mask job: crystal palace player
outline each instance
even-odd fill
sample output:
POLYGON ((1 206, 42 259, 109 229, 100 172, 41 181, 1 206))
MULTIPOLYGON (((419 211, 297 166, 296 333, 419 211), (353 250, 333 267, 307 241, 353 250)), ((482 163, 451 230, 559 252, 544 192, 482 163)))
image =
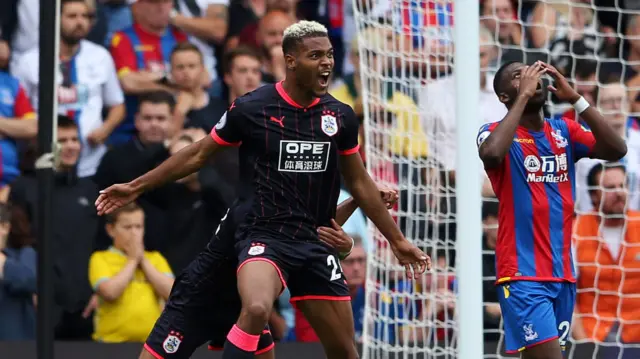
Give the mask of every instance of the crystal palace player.
POLYGON ((516 62, 503 65, 495 76, 494 89, 499 98, 508 108, 507 116, 498 123, 483 125, 478 136, 479 153, 499 201, 499 231, 496 255, 499 298, 504 321, 507 352, 523 351, 523 359, 552 359, 561 358, 570 329, 576 290, 573 264, 571 256, 571 235, 574 212, 574 163, 581 158, 589 157, 615 161, 626 155, 626 146, 622 138, 616 134, 604 120, 599 112, 575 91, 555 68, 542 62, 529 66, 516 62), (575 121, 543 119, 542 110, 549 89, 561 100, 570 102, 592 130, 586 130, 575 121), (540 78, 548 73, 556 83, 545 89, 540 78))
MULTIPOLYGON (((189 359, 197 348, 201 346, 208 340, 210 350, 221 350, 227 334, 236 322, 241 310, 241 304, 237 289, 236 274, 237 260, 234 248, 236 226, 246 215, 249 208, 236 203, 229 210, 221 222, 213 238, 203 250, 176 279, 165 308, 146 341, 139 359, 189 359)), ((339 228, 357 208, 355 201, 351 198, 342 202, 337 208, 334 228, 324 227, 319 228, 319 236, 322 241, 333 246, 341 253, 340 258, 348 256, 354 242, 339 228)), ((261 335, 255 355, 262 359, 274 358, 273 348, 274 342, 268 326, 261 335)), ((397 200, 397 192, 387 189, 381 188, 380 193, 387 206, 391 208, 397 200)))
POLYGON ((315 22, 301 21, 286 29, 282 44, 287 66, 286 80, 275 85, 267 85, 236 100, 212 131, 211 135, 177 153, 155 169, 129 183, 115 185, 103 191, 97 201, 98 213, 106 213, 134 199, 142 192, 159 185, 181 178, 199 169, 212 154, 226 146, 240 145, 241 181, 238 188, 240 201, 249 205, 250 211, 236 231, 238 258, 238 288, 242 301, 242 310, 237 323, 230 332, 225 343, 223 359, 253 358, 261 333, 267 322, 274 301, 286 285, 318 335, 329 358, 350 359, 358 357, 354 341, 354 328, 349 292, 334 250, 318 241, 317 226, 327 226, 334 215, 339 192, 341 171, 347 187, 364 212, 388 239, 392 250, 410 277, 413 269, 416 276, 430 266, 430 258, 406 240, 388 212, 358 153, 358 122, 352 109, 327 94, 328 84, 334 63, 332 47, 325 27, 315 22))

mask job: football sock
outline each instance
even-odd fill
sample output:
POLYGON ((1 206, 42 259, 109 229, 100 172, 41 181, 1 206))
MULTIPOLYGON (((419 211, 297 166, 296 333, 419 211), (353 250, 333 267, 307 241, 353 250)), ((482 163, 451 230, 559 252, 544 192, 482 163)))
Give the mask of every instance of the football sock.
POLYGON ((253 359, 260 339, 260 335, 252 335, 245 332, 235 325, 234 325, 228 335, 224 345, 222 359, 253 359))

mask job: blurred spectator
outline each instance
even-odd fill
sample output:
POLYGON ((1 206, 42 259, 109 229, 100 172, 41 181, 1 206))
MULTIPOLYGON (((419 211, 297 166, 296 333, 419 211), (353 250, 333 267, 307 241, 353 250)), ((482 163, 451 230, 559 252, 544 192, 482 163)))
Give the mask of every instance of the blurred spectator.
MULTIPOLYGON (((566 77, 573 80, 574 86, 577 92, 587 100, 592 105, 597 105, 596 101, 596 97, 598 89, 598 81, 597 76, 598 62, 593 60, 578 59, 574 62, 574 66, 569 67, 564 73, 566 77)), ((576 120, 576 112, 573 108, 569 108, 560 116, 570 120, 576 120)))
POLYGON ((182 128, 199 128, 209 133, 227 108, 226 101, 211 97, 201 86, 201 80, 205 73, 202 54, 196 45, 186 42, 178 44, 173 50, 171 57, 171 78, 179 90, 177 97, 176 106, 173 114, 171 135, 177 135, 182 128))
POLYGON ((483 318, 484 316, 485 341, 498 341, 500 338, 500 333, 501 311, 496 291, 495 283, 496 279, 495 256, 495 251, 497 242, 498 224, 498 202, 494 201, 484 201, 482 207, 483 243, 483 254, 482 258, 483 268, 483 297, 484 307, 483 318))
POLYGON ((493 34, 495 34, 495 40, 499 44, 505 46, 507 49, 511 47, 517 49, 525 42, 524 37, 523 30, 518 21, 517 7, 512 0, 486 0, 481 3, 481 24, 493 34))
POLYGON ((144 342, 161 313, 164 303, 168 299, 173 281, 173 273, 161 253, 146 251, 143 244, 144 230, 144 211, 133 202, 106 216, 106 229, 114 244, 107 250, 93 253, 88 268, 91 285, 100 298, 97 309, 93 339, 97 341, 110 343, 129 342, 144 342))
MULTIPOLYGON (((599 24, 594 12, 591 7, 591 0, 569 0, 563 3, 538 2, 534 8, 527 22, 530 23, 530 30, 531 46, 537 48, 548 48, 553 58, 558 59, 558 55, 563 55, 567 65, 571 55, 588 55, 592 57, 600 51, 603 45, 602 38, 598 36, 599 24)), ((558 64, 559 68, 565 67, 565 62, 558 64)))
POLYGON ((5 15, 8 19, 7 24, 3 23, 3 39, 5 36, 11 38, 10 44, 11 52, 10 69, 17 65, 21 56, 27 51, 37 46, 39 42, 39 25, 40 5, 38 1, 32 0, 13 0, 5 3, 10 4, 5 15))
POLYGON ((36 253, 32 247, 33 239, 26 214, 22 208, 15 207, 2 203, 0 207, 0 319, 0 341, 13 340, 34 340, 36 328, 35 298, 36 288, 36 272, 37 258, 36 253))
POLYGON ((264 42, 270 42, 269 39, 259 39, 261 31, 265 38, 281 37, 286 26, 282 28, 282 24, 278 24, 276 20, 283 20, 287 23, 292 20, 296 22, 295 6, 289 1, 282 1, 281 3, 273 4, 268 7, 265 15, 257 22, 248 25, 244 27, 238 37, 238 45, 243 45, 253 47, 259 50, 264 42))
MULTIPOLYGON (((173 4, 173 0, 137 0, 132 6, 134 13, 134 25, 116 33, 113 37, 110 48, 120 81, 122 87, 126 95, 127 115, 124 122, 114 131, 109 139, 109 144, 114 145, 126 143, 135 135, 134 116, 138 109, 137 95, 150 91, 165 90, 171 92, 167 76, 170 68, 170 54, 177 43, 187 40, 187 35, 170 25, 170 20, 173 4)), ((209 83, 211 79, 203 79, 203 83, 209 83)))
MULTIPOLYGON (((78 128, 74 121, 64 116, 58 116, 57 139, 60 150, 59 164, 55 169, 55 179, 53 185, 53 205, 55 209, 52 214, 52 231, 55 286, 55 317, 56 321, 55 338, 61 340, 89 340, 92 330, 92 319, 82 316, 92 294, 86 271, 90 256, 94 249, 98 219, 94 205, 99 190, 89 178, 78 178, 76 169, 82 146, 79 139, 78 128)), ((39 225, 37 208, 38 188, 36 178, 28 176, 20 176, 11 188, 10 202, 26 209, 35 232, 39 225)))
MULTIPOLYGON (((628 197, 628 208, 634 210, 640 210, 640 131, 634 119, 629 117, 630 107, 623 84, 616 83, 600 86, 597 98, 598 107, 609 124, 620 136, 626 139, 628 150, 626 155, 619 161, 625 165, 626 170, 628 197)), ((584 213, 602 210, 593 206, 588 183, 588 174, 593 166, 604 161, 588 158, 582 158, 576 165, 576 210, 580 213, 584 213)))
POLYGON ((12 32, 14 31, 17 19, 17 0, 3 2, 2 12, 0 12, 0 69, 4 70, 8 69, 11 56, 11 50, 10 45, 12 38, 12 32))
MULTIPOLYGON (((164 208, 166 213, 168 242, 167 249, 163 251, 168 262, 176 273, 181 272, 202 249, 209 240, 234 198, 227 195, 235 192, 235 185, 223 181, 224 174, 208 166, 199 171, 181 179, 175 183, 166 185, 166 189, 162 191, 163 201, 167 204, 164 208)), ((173 141, 169 148, 170 154, 174 154, 191 144, 200 140, 209 134, 199 129, 187 129, 173 141)), ((235 171, 235 167, 227 167, 226 171, 235 171)), ((217 156, 225 156, 224 152, 217 156)))
POLYGON ((357 236, 353 236, 354 246, 349 256, 340 262, 344 274, 348 281, 351 297, 355 331, 356 338, 355 339, 357 343, 362 343, 362 339, 365 323, 365 304, 366 292, 365 288, 367 261, 367 256, 361 237, 357 236))
POLYGON ((259 55, 253 49, 241 46, 226 52, 224 62, 224 80, 225 84, 228 88, 228 95, 227 102, 229 106, 239 97, 258 88, 262 82, 262 61, 259 55))
POLYGON ((205 70, 210 74, 209 79, 214 80, 218 77, 217 70, 216 48, 222 49, 223 43, 226 37, 229 24, 228 21, 228 12, 229 0, 175 0, 177 11, 172 12, 170 16, 171 24, 190 35, 190 41, 194 43, 201 51, 203 58, 205 70))
POLYGON ((4 72, 0 71, 0 160, 2 161, 0 169, 0 201, 6 201, 8 187, 13 181, 20 174, 17 144, 16 140, 34 138, 37 133, 37 122, 36 115, 32 107, 25 91, 16 78, 4 72))
POLYGON ((573 256, 577 274, 577 289, 576 318, 573 324, 573 337, 578 340, 585 339, 600 343, 599 357, 608 359, 615 358, 631 359, 640 357, 640 348, 623 345, 640 343, 640 325, 638 321, 640 314, 640 300, 637 295, 640 284, 640 273, 637 269, 640 256, 640 212, 626 209, 627 193, 624 167, 620 165, 598 163, 589 172, 588 183, 593 189, 590 194, 594 207, 602 209, 598 214, 579 215, 576 220, 574 238, 575 243, 573 256))
POLYGON ((227 36, 227 41, 225 46, 226 50, 232 49, 240 44, 240 34, 246 29, 248 29, 245 38, 250 38, 252 33, 255 34, 258 22, 270 9, 279 9, 290 13, 295 11, 295 4, 296 0, 238 0, 231 2, 229 9, 229 18, 233 21, 230 21, 227 36))
MULTIPOLYGON (((431 149, 430 154, 444 170, 445 183, 441 188, 447 188, 454 187, 456 182, 455 170, 456 160, 456 135, 457 131, 455 113, 456 103, 455 74, 435 81, 426 85, 420 96, 419 102, 422 108, 427 108, 429 111, 422 111, 422 125, 425 129, 430 143, 438 143, 436 147, 431 149)), ((479 32, 480 36, 480 88, 479 111, 477 123, 473 125, 478 127, 484 124, 502 120, 507 113, 506 107, 500 102, 493 89, 494 76, 486 72, 490 64, 497 56, 496 44, 489 31, 482 25, 479 32)), ((483 169, 478 178, 484 179, 483 192, 485 196, 493 196, 493 191, 483 169)), ((451 209, 456 198, 447 194, 443 197, 451 202, 446 207, 451 209)), ((425 178, 429 179, 432 174, 426 174, 425 178)))
POLYGON ((104 38, 106 47, 110 43, 113 36, 116 32, 131 26, 133 22, 133 16, 129 5, 136 0, 98 0, 97 8, 98 14, 104 16, 106 31, 104 38))
MULTIPOLYGON (((93 176, 107 148, 104 144, 112 132, 123 121, 125 114, 124 97, 118 81, 112 58, 104 48, 85 39, 89 31, 91 20, 86 0, 63 0, 61 5, 60 34, 60 81, 58 91, 58 108, 61 114, 65 114, 77 123, 80 131, 80 139, 83 146, 78 165, 78 176, 83 177, 93 176), (102 115, 103 107, 109 108, 104 122, 102 115)), ((24 54, 13 72, 25 86, 26 91, 36 108, 38 107, 39 70, 39 48, 36 47, 24 54)))
MULTIPOLYGON (((401 92, 396 90, 389 84, 371 81, 369 92, 372 119, 376 125, 373 141, 375 146, 379 147, 382 151, 388 151, 393 154, 411 158, 423 158, 427 156, 428 150, 427 139, 420 123, 419 111, 414 101, 408 96, 401 92), (390 139, 390 143, 381 143, 377 141, 382 137, 390 139), (387 135, 390 130, 392 135, 387 135)), ((364 114, 360 74, 358 47, 358 42, 362 41, 376 48, 386 48, 380 44, 387 41, 386 33, 369 28, 358 34, 351 46, 355 50, 351 53, 354 70, 353 74, 345 76, 343 81, 333 85, 330 91, 331 95, 340 101, 352 107, 362 123, 364 114)), ((372 52, 368 60, 374 69, 383 69, 387 59, 383 54, 376 54, 372 52)), ((360 141, 365 141, 363 127, 361 126, 360 141)), ((387 171, 379 167, 377 171, 387 171)), ((382 70, 385 74, 387 70, 382 70)))
POLYGON ((263 58, 263 76, 262 80, 267 83, 275 83, 284 79, 286 70, 286 65, 282 47, 283 31, 297 20, 287 13, 279 10, 270 10, 259 22, 257 31, 255 36, 258 48, 262 54, 263 58))
MULTIPOLYGON (((99 188, 105 188, 116 183, 125 183, 132 180, 150 170, 168 158, 168 132, 175 103, 172 94, 162 91, 155 91, 141 96, 139 103, 140 107, 135 115, 135 127, 138 134, 127 143, 115 146, 108 151, 103 158, 94 177, 95 182, 99 188)), ((152 250, 160 250, 166 242, 166 233, 164 212, 159 209, 165 206, 161 203, 156 203, 155 199, 163 196, 156 196, 153 191, 140 196, 138 204, 145 210, 145 248, 152 250)), ((108 240, 102 230, 99 242, 101 248, 108 245, 108 240)))

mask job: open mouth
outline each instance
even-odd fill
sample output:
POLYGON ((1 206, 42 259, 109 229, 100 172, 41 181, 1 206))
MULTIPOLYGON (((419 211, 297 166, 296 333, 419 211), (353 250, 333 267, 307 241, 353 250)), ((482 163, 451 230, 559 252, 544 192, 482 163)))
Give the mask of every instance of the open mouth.
POLYGON ((330 71, 322 71, 324 72, 320 72, 318 77, 318 81, 321 87, 327 87, 328 85, 331 73, 330 71))

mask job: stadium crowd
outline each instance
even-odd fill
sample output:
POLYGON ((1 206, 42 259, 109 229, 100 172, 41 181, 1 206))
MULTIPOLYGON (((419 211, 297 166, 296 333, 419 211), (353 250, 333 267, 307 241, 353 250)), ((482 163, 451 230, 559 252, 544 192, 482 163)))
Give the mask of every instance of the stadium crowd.
MULTIPOLYGON (((449 336, 455 316, 454 253, 450 252, 455 236, 456 99, 452 51, 453 0, 400 1, 356 0, 359 11, 375 14, 381 25, 357 31, 351 0, 62 0, 61 13, 57 138, 61 156, 55 170, 53 228, 55 267, 56 340, 144 341, 160 312, 174 278, 207 243, 233 199, 238 176, 237 150, 227 150, 197 174, 150 192, 116 216, 98 217, 93 204, 101 188, 134 179, 184 147, 206 136, 234 99, 263 85, 283 80, 286 71, 281 44, 284 29, 300 19, 316 20, 327 26, 336 52, 331 95, 351 106, 362 120, 367 112, 372 122, 369 140, 362 125, 360 142, 372 141, 368 165, 374 177, 407 189, 403 182, 424 186, 442 183, 429 193, 401 191, 396 213, 410 213, 408 203, 415 203, 428 217, 398 215, 399 224, 409 238, 434 238, 435 278, 417 286, 401 280, 382 288, 373 300, 396 324, 375 325, 373 335, 391 343, 429 341, 449 336), (419 86, 403 87, 406 83, 369 83, 369 100, 365 99, 361 78, 361 64, 376 68, 384 80, 397 72, 419 86), (399 325, 417 319, 439 326, 431 338, 399 325), (437 292, 426 301, 401 303, 390 293, 437 292), (100 298, 93 290, 105 279, 119 277, 121 281, 100 298), (410 168, 387 160, 391 157, 407 158, 419 164, 410 168), (127 259, 135 259, 137 266, 127 266, 127 259), (370 50, 358 51, 360 41, 370 50)), ((632 114, 640 111, 640 4, 634 1, 577 0, 547 1, 483 0, 480 7, 480 112, 475 127, 502 119, 507 110, 494 93, 492 72, 503 62, 544 60, 554 64, 627 140, 630 151, 621 164, 603 166, 597 161, 582 160, 577 166, 576 262, 579 292, 572 338, 585 341, 640 343, 638 284, 640 197, 640 124, 632 114)), ((34 171, 39 79, 38 28, 38 0, 7 0, 0 12, 0 177, 0 341, 35 338, 36 266, 37 190, 34 171)), ((364 328, 366 262, 368 255, 382 256, 361 213, 356 212, 343 228, 357 243, 351 255, 341 263, 351 288, 358 341, 364 328)), ((483 172, 484 288, 486 340, 498 340, 501 313, 493 286, 498 207, 483 172)), ((318 340, 301 313, 290 304, 285 291, 270 319, 273 336, 280 341, 314 341, 318 340)), ((551 99, 546 114, 577 119, 571 107, 551 99)), ((567 166, 566 159, 555 158, 542 166, 567 166)), ((343 189, 340 201, 350 196, 343 189)))

